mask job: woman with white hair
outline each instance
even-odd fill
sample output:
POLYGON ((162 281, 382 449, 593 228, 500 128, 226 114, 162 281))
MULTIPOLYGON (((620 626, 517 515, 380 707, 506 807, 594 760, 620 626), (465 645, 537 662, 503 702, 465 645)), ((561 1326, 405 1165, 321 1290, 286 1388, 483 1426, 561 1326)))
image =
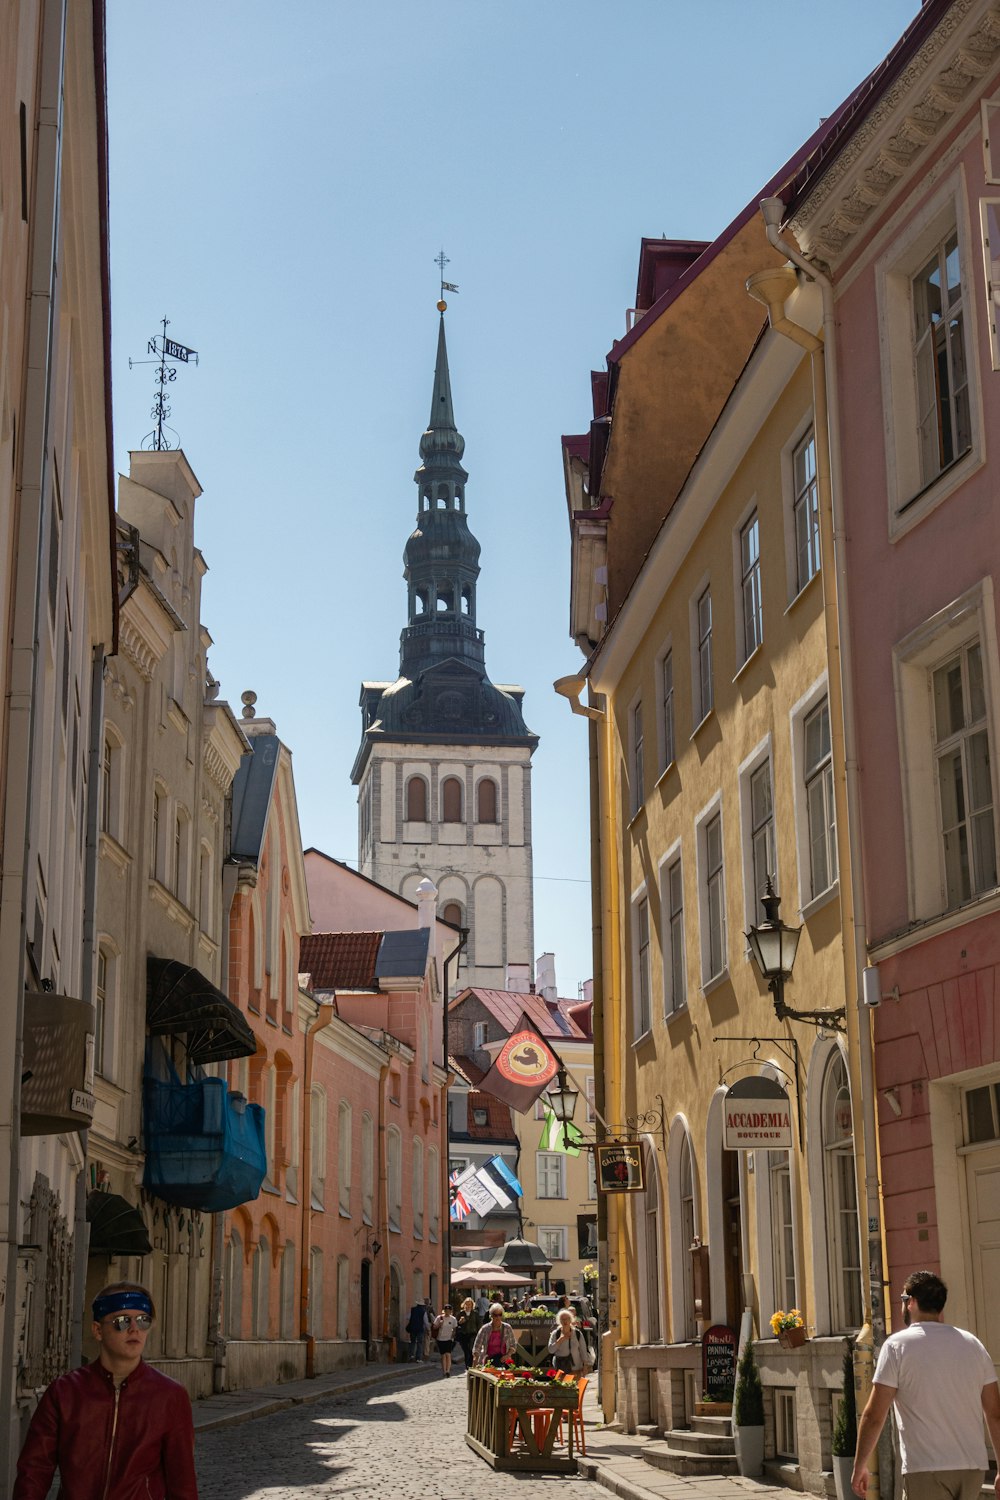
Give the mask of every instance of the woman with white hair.
POLYGON ((477 1333, 473 1349, 473 1366, 502 1363, 506 1358, 514 1356, 516 1348, 516 1339, 513 1329, 503 1321, 504 1311, 502 1303, 493 1301, 489 1309, 489 1319, 477 1333))
POLYGON ((548 1342, 548 1350, 555 1368, 567 1373, 581 1373, 587 1366, 587 1348, 583 1334, 575 1323, 573 1311, 567 1307, 559 1308, 555 1326, 550 1334, 548 1342))

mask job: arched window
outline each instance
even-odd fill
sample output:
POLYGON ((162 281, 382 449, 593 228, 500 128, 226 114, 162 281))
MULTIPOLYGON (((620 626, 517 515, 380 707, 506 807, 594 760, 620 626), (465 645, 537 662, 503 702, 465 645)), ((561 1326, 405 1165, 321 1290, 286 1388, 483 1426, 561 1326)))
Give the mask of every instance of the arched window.
POLYGON ((681 1336, 682 1340, 697 1338, 694 1303, 693 1264, 690 1248, 695 1238, 695 1212, 693 1167, 690 1140, 685 1131, 681 1147, 679 1189, 681 1251, 684 1263, 683 1292, 683 1314, 685 1326, 681 1336))
POLYGON ((497 785, 495 781, 490 778, 483 778, 478 783, 476 790, 477 805, 476 810, 476 822, 483 824, 496 824, 498 820, 497 812, 498 806, 497 785))
POLYGON ((213 874, 213 852, 209 842, 202 841, 199 853, 199 919, 202 930, 208 937, 213 937, 215 930, 215 908, 213 874))
POLYGON ((422 776, 416 775, 410 777, 406 785, 406 820, 413 822, 428 822, 428 789, 426 779, 422 776))
POLYGON ((323 1249, 313 1246, 310 1251, 310 1271, 309 1304, 310 1329, 314 1338, 319 1339, 323 1337, 323 1312, 324 1308, 323 1291, 323 1249))
POLYGON ((348 1334, 350 1279, 350 1270, 349 1261, 346 1256, 339 1256, 337 1264, 337 1337, 346 1341, 348 1334))
POLYGON ((310 1101, 310 1138, 311 1160, 310 1166, 312 1207, 317 1210, 324 1208, 324 1200, 326 1169, 326 1096, 320 1085, 312 1085, 310 1101))
POLYGON ((393 1232, 401 1233, 401 1136, 397 1127, 389 1127, 387 1135, 387 1201, 389 1229, 393 1232))
POLYGON ((463 819, 463 791, 462 782, 456 777, 450 776, 444 779, 441 790, 442 808, 442 822, 447 823, 461 823, 463 819))
POLYGON ((411 1180, 413 1224, 414 1235, 422 1238, 424 1219, 424 1178, 423 1145, 419 1138, 415 1138, 412 1143, 411 1180))
POLYGON ((351 1106, 345 1101, 341 1101, 338 1114, 338 1176, 339 1210, 342 1217, 350 1217, 351 1205, 351 1159, 352 1153, 351 1130, 351 1106))
POLYGON ((463 926, 463 911, 459 902, 455 901, 449 901, 443 908, 441 914, 441 919, 457 927, 463 926))
POLYGON ((296 1255, 295 1245, 290 1241, 286 1241, 282 1254, 281 1271, 280 1338, 287 1340, 292 1339, 295 1335, 295 1289, 296 1255))
POLYGON ((660 1302, 661 1273, 660 1268, 660 1229, 658 1172, 655 1154, 646 1148, 645 1153, 646 1159, 644 1205, 645 1294, 646 1310, 646 1342, 657 1343, 661 1337, 660 1302))
POLYGON ((439 1155, 436 1147, 429 1147, 427 1152, 426 1191, 428 1227, 429 1237, 433 1243, 438 1241, 440 1222, 440 1207, 441 1185, 439 1179, 439 1155))
POLYGON ((269 1242, 265 1235, 261 1235, 255 1249, 253 1265, 252 1308, 252 1337, 260 1339, 269 1337, 270 1272, 271 1268, 271 1254, 269 1242))
POLYGON ((371 1225, 373 1221, 374 1189, 374 1123, 371 1115, 366 1112, 362 1115, 361 1130, 361 1171, 362 1217, 365 1224, 371 1225))
POLYGON ((226 1313, 225 1324, 226 1334, 229 1339, 238 1339, 241 1335, 241 1322, 243 1299, 243 1244, 238 1229, 233 1226, 226 1252, 226 1313))
POLYGON ((825 1217, 832 1328, 837 1331, 860 1327, 862 1321, 861 1266, 858 1202, 854 1163, 851 1100, 844 1057, 837 1049, 833 1053, 824 1078, 822 1101, 822 1135, 824 1159, 825 1217))

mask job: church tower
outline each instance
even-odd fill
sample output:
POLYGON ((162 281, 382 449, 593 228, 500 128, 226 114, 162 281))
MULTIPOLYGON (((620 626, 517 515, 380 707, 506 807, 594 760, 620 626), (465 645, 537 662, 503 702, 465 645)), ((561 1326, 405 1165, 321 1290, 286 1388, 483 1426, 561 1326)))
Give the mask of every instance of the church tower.
POLYGON ((362 742, 351 774, 359 795, 359 868, 363 874, 411 899, 420 880, 427 875, 438 885, 438 915, 470 930, 461 971, 462 983, 504 989, 507 964, 533 965, 533 931, 530 760, 538 738, 524 724, 521 687, 494 685, 486 674, 484 634, 475 621, 480 548, 467 523, 464 440, 455 426, 442 303, 441 309, 430 421, 420 440, 417 524, 403 551, 409 615, 401 633, 399 677, 395 682, 364 682, 361 690, 362 742))

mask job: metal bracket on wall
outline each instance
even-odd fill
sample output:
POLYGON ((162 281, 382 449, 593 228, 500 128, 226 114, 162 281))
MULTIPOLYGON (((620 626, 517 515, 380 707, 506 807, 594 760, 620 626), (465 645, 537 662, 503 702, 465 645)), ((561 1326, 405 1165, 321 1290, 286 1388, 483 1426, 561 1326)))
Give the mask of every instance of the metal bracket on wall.
POLYGON ((788 1037, 722 1036, 713 1036, 713 1042, 742 1042, 754 1046, 754 1051, 751 1057, 736 1063, 724 1071, 720 1070, 719 1083, 724 1082, 728 1075, 740 1068, 767 1065, 773 1067, 794 1084, 799 1145, 800 1152, 803 1148, 803 1126, 801 1100, 799 1057, 799 1046, 797 1039, 788 1037), (760 1047, 764 1042, 777 1047, 794 1068, 792 1075, 770 1059, 759 1057, 760 1047))

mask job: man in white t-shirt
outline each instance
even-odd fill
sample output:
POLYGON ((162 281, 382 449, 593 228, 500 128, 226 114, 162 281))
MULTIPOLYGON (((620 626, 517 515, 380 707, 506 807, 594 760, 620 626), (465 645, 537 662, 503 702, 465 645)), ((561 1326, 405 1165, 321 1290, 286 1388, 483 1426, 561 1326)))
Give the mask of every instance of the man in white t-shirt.
MULTIPOLYGON (((875 1367, 873 1389, 860 1419, 852 1485, 856 1494, 866 1496, 870 1477, 868 1466, 889 1409, 894 1405, 902 1460, 904 1500, 978 1500, 988 1459, 983 1433, 984 1416, 994 1449, 1000 1455, 1000 1391, 993 1362, 985 1346, 973 1335, 940 1320, 947 1297, 946 1285, 933 1273, 920 1270, 907 1278, 902 1295, 904 1328, 886 1338, 875 1367)), ((1000 1500, 1000 1475, 994 1488, 1000 1500)))

